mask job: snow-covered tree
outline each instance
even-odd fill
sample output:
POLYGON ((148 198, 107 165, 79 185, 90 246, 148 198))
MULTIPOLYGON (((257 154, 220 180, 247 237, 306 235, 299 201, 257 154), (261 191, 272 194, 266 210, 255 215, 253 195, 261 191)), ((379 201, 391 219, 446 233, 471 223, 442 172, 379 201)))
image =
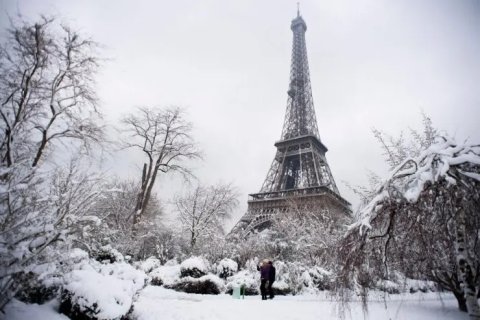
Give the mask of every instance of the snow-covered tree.
POLYGON ((141 187, 137 197, 135 209, 133 216, 133 222, 135 226, 144 214, 151 197, 152 192, 157 177, 160 172, 165 173, 172 171, 180 172, 186 176, 192 175, 185 163, 186 160, 196 159, 200 158, 200 153, 195 144, 191 135, 192 126, 190 122, 186 121, 183 109, 175 107, 162 109, 156 108, 140 108, 135 112, 124 117, 122 121, 125 127, 123 130, 127 136, 123 143, 125 148, 133 148, 141 150, 145 154, 146 162, 143 166, 141 181, 141 187))
POLYGON ((344 227, 350 222, 346 216, 340 222, 337 217, 332 216, 328 209, 320 203, 313 204, 306 206, 291 199, 287 210, 278 212, 273 221, 271 237, 273 242, 278 244, 279 250, 277 258, 286 261, 301 261, 307 264, 318 264, 324 266, 332 266, 336 250, 335 247, 338 240, 344 231, 344 227))
POLYGON ((189 240, 190 249, 194 250, 200 240, 211 239, 220 236, 223 238, 224 231, 223 226, 224 221, 229 217, 233 209, 238 203, 236 190, 229 184, 218 184, 208 187, 198 186, 184 195, 177 196, 174 201, 176 210, 181 226, 189 240))
POLYGON ((453 292, 458 300, 460 309, 468 311, 472 319, 480 319, 480 310, 477 299, 480 287, 480 251, 478 247, 480 240, 480 146, 466 142, 458 144, 454 139, 437 136, 431 145, 427 147, 416 156, 403 159, 377 189, 373 197, 359 212, 358 221, 353 224, 344 239, 341 255, 344 265, 342 276, 344 284, 354 286, 356 282, 366 286, 373 277, 388 279, 392 271, 399 270, 412 277, 422 277, 434 281, 444 288, 453 292))
MULTIPOLYGON (((96 203, 92 213, 102 220, 102 224, 95 228, 86 239, 87 242, 95 246, 110 245, 125 255, 129 255, 135 258, 146 258, 152 255, 156 255, 159 244, 159 240, 166 231, 160 220, 163 210, 156 194, 152 194, 151 198, 143 215, 134 230, 133 216, 136 203, 137 196, 140 190, 140 186, 137 182, 115 178, 105 184, 105 191, 102 198, 96 203)), ((96 249, 88 246, 87 250, 91 251, 96 249)))
POLYGON ((99 143, 102 139, 102 128, 99 124, 100 115, 97 110, 93 78, 97 69, 96 44, 65 26, 59 27, 53 19, 42 18, 36 23, 23 22, 12 25, 8 31, 6 40, 0 46, 0 168, 0 311, 21 285, 14 277, 20 273, 30 271, 37 260, 49 260, 43 255, 60 240, 67 241, 72 235, 82 231, 85 224, 98 221, 87 218, 89 205, 100 195, 98 177, 80 172, 77 161, 54 169, 46 164, 47 158, 55 158, 55 151, 61 144, 65 149, 68 141, 74 141, 72 145, 88 152, 92 143, 99 143))
POLYGON ((3 307, 17 291, 22 290, 22 283, 18 281, 17 275, 34 272, 39 264, 50 264, 62 260, 62 250, 77 244, 77 240, 82 238, 91 228, 100 223, 98 218, 90 214, 92 207, 102 194, 102 177, 90 172, 83 171, 75 159, 66 167, 59 167, 51 171, 35 171, 27 182, 17 183, 18 171, 8 179, 9 184, 2 186, 2 213, 0 243, 0 277, 1 307, 3 307))

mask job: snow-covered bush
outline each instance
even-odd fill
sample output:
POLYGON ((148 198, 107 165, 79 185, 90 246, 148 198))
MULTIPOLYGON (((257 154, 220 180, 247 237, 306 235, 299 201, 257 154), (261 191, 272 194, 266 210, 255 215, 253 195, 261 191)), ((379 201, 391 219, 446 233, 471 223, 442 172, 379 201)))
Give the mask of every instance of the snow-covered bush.
POLYGON ((125 260, 123 256, 119 251, 115 249, 110 245, 106 245, 101 247, 96 251, 92 254, 95 259, 100 262, 106 262, 111 263, 118 262, 122 262, 125 260))
POLYGON ((161 263, 160 260, 154 257, 150 257, 146 259, 146 260, 135 263, 135 264, 137 267, 139 269, 148 274, 149 273, 153 271, 155 269, 159 267, 160 267, 161 263))
POLYGON ((257 273, 258 272, 257 267, 259 264, 259 260, 256 256, 255 258, 249 259, 245 262, 245 269, 253 273, 257 273))
POLYGON ((180 267, 181 277, 188 277, 199 278, 207 274, 209 269, 209 262, 202 257, 192 256, 181 263, 180 267))
POLYGON ((22 289, 16 293, 15 298, 23 302, 28 303, 33 303, 42 304, 54 298, 58 294, 59 286, 50 286, 42 281, 39 276, 39 275, 32 272, 24 273, 23 272, 15 275, 15 281, 22 283, 22 289))
POLYGON ((414 293, 419 291, 424 293, 429 292, 433 292, 437 291, 437 285, 432 281, 413 279, 408 278, 400 272, 391 272, 389 280, 381 279, 377 279, 373 281, 372 288, 386 292, 391 294, 395 294, 407 292, 414 293))
POLYGON ((290 294, 309 293, 313 294, 321 290, 328 290, 332 287, 333 279, 332 273, 318 266, 309 267, 299 263, 277 261, 274 264, 277 271, 277 280, 274 282, 273 287, 278 289, 277 294, 290 294))
POLYGON ((283 280, 278 280, 280 281, 275 281, 272 286, 273 291, 274 295, 285 295, 290 294, 292 290, 290 288, 288 284, 283 280))
POLYGON ((430 281, 422 280, 410 279, 402 277, 394 277, 390 280, 377 280, 374 284, 373 289, 375 289, 386 292, 390 294, 397 294, 407 292, 412 293, 419 292, 419 291, 424 293, 429 292, 433 292, 437 291, 437 287, 434 282, 430 281))
POLYGON ((323 268, 318 266, 315 266, 308 269, 308 275, 309 275, 312 282, 307 284, 306 285, 310 287, 315 287, 315 288, 323 291, 324 290, 329 290, 332 288, 333 284, 333 273, 323 268))
POLYGON ((73 270, 76 266, 84 261, 88 260, 88 253, 80 249, 76 248, 67 253, 62 254, 52 247, 46 249, 46 255, 56 262, 45 262, 30 268, 28 272, 21 272, 14 275, 14 281, 22 285, 21 290, 16 291, 15 298, 26 303, 37 303, 41 304, 57 296, 63 283, 63 275, 73 270))
POLYGON ((224 258, 217 264, 216 269, 216 273, 220 278, 225 279, 226 279, 234 274, 238 271, 238 264, 233 260, 228 258, 224 258))
POLYGON ((132 305, 134 296, 138 291, 144 287, 147 279, 145 273, 124 262, 118 262, 111 264, 102 264, 92 260, 88 263, 84 263, 80 268, 71 272, 65 276, 65 282, 62 293, 61 298, 60 312, 65 314, 72 319, 119 319, 125 316, 129 311, 132 305))
POLYGON ((161 286, 163 285, 168 286, 172 285, 180 279, 180 265, 175 261, 171 260, 163 266, 161 266, 151 271, 149 275, 151 279, 150 284, 152 285, 161 286))
POLYGON ((201 294, 219 294, 225 290, 225 286, 222 280, 217 276, 212 274, 208 274, 197 278, 191 277, 189 276, 180 278, 172 285, 165 285, 165 287, 173 289, 179 291, 188 293, 201 294))
POLYGON ((378 280, 375 284, 375 289, 386 292, 390 294, 399 294, 401 291, 401 285, 391 280, 378 280))
POLYGON ((226 293, 232 293, 234 287, 245 286, 245 295, 255 295, 259 294, 260 276, 257 270, 254 271, 248 269, 242 270, 232 276, 227 278, 226 293))
POLYGON ((414 293, 419 291, 424 293, 429 292, 433 292, 438 291, 437 286, 433 281, 421 280, 410 279, 406 279, 405 283, 407 289, 410 293, 414 293))

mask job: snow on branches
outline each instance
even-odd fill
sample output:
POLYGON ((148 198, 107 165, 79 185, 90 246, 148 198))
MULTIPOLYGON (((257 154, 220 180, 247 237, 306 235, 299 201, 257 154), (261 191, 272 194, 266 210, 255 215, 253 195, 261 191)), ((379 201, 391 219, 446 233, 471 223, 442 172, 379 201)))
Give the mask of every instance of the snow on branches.
POLYGON ((410 203, 415 203, 427 184, 432 184, 444 179, 450 184, 456 184, 466 179, 472 179, 480 182, 480 145, 476 145, 468 143, 457 143, 454 139, 441 136, 437 136, 432 145, 422 152, 415 158, 407 158, 396 167, 378 189, 373 199, 362 208, 360 212, 360 219, 349 227, 350 230, 357 230, 361 233, 372 228, 371 221, 375 218, 378 211, 382 209, 384 202, 388 199, 394 198, 406 200, 410 203))
POLYGON ((365 287, 378 280, 388 281, 393 271, 401 271, 413 278, 429 279, 445 289, 453 292, 457 299, 461 310, 466 311, 475 319, 480 318, 480 308, 476 298, 480 289, 480 254, 478 247, 480 228, 480 146, 466 142, 458 143, 452 138, 437 136, 432 143, 415 157, 406 158, 397 165, 376 191, 371 199, 359 212, 357 221, 351 225, 343 240, 340 257, 344 266, 341 280, 350 285, 353 277, 365 287))

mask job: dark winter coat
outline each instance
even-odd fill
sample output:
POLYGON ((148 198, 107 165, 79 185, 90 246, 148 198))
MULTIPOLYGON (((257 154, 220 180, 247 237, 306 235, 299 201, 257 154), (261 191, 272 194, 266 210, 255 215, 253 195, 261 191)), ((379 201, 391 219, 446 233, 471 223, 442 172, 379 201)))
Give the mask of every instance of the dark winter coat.
POLYGON ((273 283, 275 280, 276 274, 276 270, 274 266, 273 265, 269 265, 269 274, 268 278, 271 283, 273 283))
POLYGON ((271 266, 267 264, 263 265, 260 268, 261 279, 268 280, 269 278, 270 272, 270 268, 271 266))

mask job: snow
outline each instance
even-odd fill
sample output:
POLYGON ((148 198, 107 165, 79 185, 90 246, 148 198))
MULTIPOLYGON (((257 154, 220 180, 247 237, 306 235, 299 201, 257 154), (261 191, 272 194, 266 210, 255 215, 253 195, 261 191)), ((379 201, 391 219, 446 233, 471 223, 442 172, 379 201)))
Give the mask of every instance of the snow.
POLYGON ((5 310, 5 314, 0 312, 0 320, 27 320, 25 319, 33 320, 69 320, 69 318, 64 315, 58 313, 58 307, 59 303, 55 300, 49 302, 42 305, 34 304, 26 304, 18 300, 14 299, 6 306, 5 310))
POLYGON ((178 264, 171 264, 170 262, 170 264, 159 267, 153 270, 149 275, 153 278, 157 278, 161 279, 164 285, 173 285, 180 277, 180 265, 178 264))
MULTIPOLYGON (((339 305, 330 297, 328 292, 316 295, 278 296, 273 300, 261 301, 259 296, 247 296, 243 299, 234 299, 229 295, 207 295, 189 294, 155 286, 148 286, 141 291, 133 305, 132 319, 141 320, 222 320, 227 319, 231 320, 260 319, 311 320, 318 319, 327 320, 340 318, 339 305)), ((368 305, 368 313, 364 314, 360 301, 351 301, 345 313, 345 320, 373 320, 384 319, 407 320, 445 320, 449 319, 468 320, 468 314, 458 311, 457 304, 452 294, 424 293, 390 295, 378 292, 371 296, 371 300, 368 305)), ((27 319, 44 320, 69 320, 66 316, 57 313, 59 303, 55 300, 42 305, 32 304, 26 304, 14 299, 5 309, 5 314, 0 313, 0 320, 23 320, 27 319)))
POLYGON ((75 270, 66 275, 66 280, 65 289, 72 294, 71 298, 72 302, 79 305, 82 310, 94 309, 98 312, 95 315, 97 319, 113 319, 118 318, 126 314, 132 305, 134 294, 145 286, 146 275, 141 271, 135 269, 130 265, 124 262, 108 264, 104 265, 90 261, 81 266, 81 270, 75 270))
POLYGON ((68 254, 70 259, 74 261, 74 263, 78 263, 89 258, 89 256, 88 252, 78 248, 74 248, 68 254))
MULTIPOLYGON (((341 316, 337 312, 338 304, 328 298, 327 294, 316 296, 279 296, 272 300, 261 301, 259 296, 247 296, 243 299, 234 299, 229 295, 195 295, 178 292, 160 287, 148 286, 140 294, 134 305, 133 318, 139 320, 196 320, 200 319, 217 320, 274 319, 297 320, 337 319, 341 316)), ((360 302, 351 302, 349 306, 350 310, 346 312, 345 319, 366 319, 427 320, 468 319, 468 315, 457 310, 456 300, 449 294, 442 294, 441 298, 435 293, 422 294, 411 294, 387 296, 385 302, 382 298, 369 303, 369 311, 365 318, 360 302)))
POLYGON ((202 283, 207 281, 207 280, 215 284, 221 293, 225 290, 225 285, 224 281, 217 276, 212 274, 208 274, 197 278, 191 277, 189 276, 181 278, 176 280, 176 283, 202 283))
POLYGON ((83 221, 92 222, 97 226, 101 225, 101 219, 96 216, 90 215, 86 216, 84 216, 79 218, 78 221, 83 221))
POLYGON ((232 272, 233 273, 237 272, 238 268, 238 264, 233 260, 228 258, 224 258, 217 264, 216 269, 217 275, 219 275, 227 270, 232 272))
POLYGON ((112 257, 118 262, 123 262, 125 259, 123 255, 117 250, 113 248, 110 244, 109 244, 99 248, 99 253, 102 254, 106 254, 112 257))
POLYGON ((180 266, 182 271, 183 270, 191 270, 195 268, 204 273, 208 273, 208 263, 205 258, 193 256, 183 261, 180 266))
POLYGON ((248 288, 257 288, 260 281, 260 277, 258 271, 253 272, 249 270, 241 270, 241 271, 237 273, 232 276, 227 278, 227 289, 233 289, 233 287, 241 287, 239 286, 244 285, 248 288))
POLYGON ((478 181, 480 181, 480 174, 475 173, 471 172, 467 172, 460 170, 459 170, 461 173, 469 177, 478 181))
POLYGON ((137 268, 148 274, 149 273, 153 270, 159 267, 161 264, 160 260, 154 257, 150 257, 145 260, 138 263, 137 268))
POLYGON ((386 199, 392 196, 388 193, 393 189, 399 191, 406 200, 412 203, 417 202, 421 193, 424 189, 425 185, 430 182, 435 183, 442 179, 446 179, 451 184, 457 183, 448 173, 453 169, 459 170, 459 172, 465 176, 475 180, 480 181, 480 175, 476 172, 472 172, 461 170, 460 165, 465 164, 480 165, 480 146, 469 143, 456 143, 455 139, 444 137, 437 137, 435 142, 417 157, 413 159, 409 158, 405 160, 389 173, 388 177, 378 189, 375 196, 360 212, 360 219, 349 227, 349 231, 358 230, 360 234, 372 228, 370 223, 375 217, 378 211, 382 208, 382 204, 386 199))

